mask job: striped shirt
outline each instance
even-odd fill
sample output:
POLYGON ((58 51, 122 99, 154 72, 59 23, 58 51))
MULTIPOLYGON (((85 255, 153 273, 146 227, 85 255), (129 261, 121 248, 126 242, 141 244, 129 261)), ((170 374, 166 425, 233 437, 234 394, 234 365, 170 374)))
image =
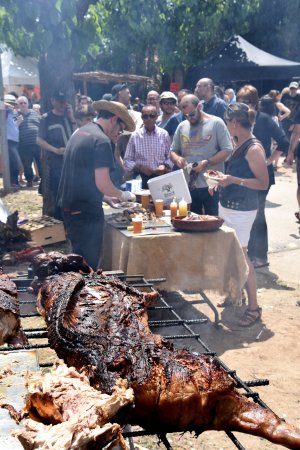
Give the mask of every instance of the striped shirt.
POLYGON ((158 166, 163 164, 172 168, 173 164, 170 159, 170 149, 171 141, 168 133, 163 129, 156 126, 152 132, 148 132, 144 126, 132 133, 127 146, 124 158, 124 168, 129 171, 133 170, 136 165, 142 165, 146 166, 152 170, 156 170, 158 166))
POLYGON ((37 139, 40 121, 40 117, 34 110, 30 110, 26 113, 22 114, 24 113, 19 112, 19 115, 23 115, 23 120, 19 126, 20 140, 20 145, 22 146, 37 145, 36 141, 37 139))

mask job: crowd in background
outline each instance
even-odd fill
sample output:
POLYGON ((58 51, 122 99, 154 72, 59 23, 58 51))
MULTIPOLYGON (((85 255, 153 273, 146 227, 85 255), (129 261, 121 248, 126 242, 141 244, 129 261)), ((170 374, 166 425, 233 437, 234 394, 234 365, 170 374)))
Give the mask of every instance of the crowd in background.
MULTIPOLYGON (((250 272, 247 290, 249 305, 246 316, 242 318, 241 326, 249 326, 260 318, 260 310, 257 304, 254 268, 268 265, 268 235, 265 214, 265 204, 269 190, 274 182, 280 154, 291 165, 296 157, 298 181, 297 196, 299 208, 294 214, 300 223, 299 161, 300 113, 300 94, 298 82, 293 81, 281 92, 274 89, 259 98, 257 90, 253 85, 245 85, 236 92, 230 87, 225 90, 208 78, 202 78, 197 83, 193 92, 183 88, 178 92, 149 90, 144 101, 137 97, 132 100, 128 84, 116 84, 101 100, 102 109, 108 111, 107 102, 124 105, 134 123, 134 131, 121 131, 113 143, 114 167, 110 167, 110 177, 117 189, 122 189, 125 181, 139 176, 145 189, 149 179, 179 169, 187 169, 187 177, 192 199, 191 212, 218 215, 220 208, 228 223, 236 230, 249 265, 250 272), (218 189, 210 189, 204 176, 210 169, 221 175, 218 189)), ((39 191, 43 197, 43 213, 61 219, 62 214, 57 202, 65 151, 71 137, 78 129, 98 121, 92 99, 84 95, 76 97, 76 106, 74 111, 64 92, 57 89, 52 96, 52 110, 41 116, 38 104, 30 105, 29 99, 23 95, 17 98, 12 93, 5 95, 8 146, 12 187, 23 187, 23 176, 29 189, 39 182, 39 191)))

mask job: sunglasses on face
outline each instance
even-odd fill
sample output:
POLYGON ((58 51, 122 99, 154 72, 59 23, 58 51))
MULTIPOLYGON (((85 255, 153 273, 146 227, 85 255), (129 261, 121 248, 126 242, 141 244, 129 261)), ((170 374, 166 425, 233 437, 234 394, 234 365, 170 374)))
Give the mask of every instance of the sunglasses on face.
POLYGON ((161 104, 164 105, 174 105, 177 103, 174 101, 162 101, 161 104))
POLYGON ((157 117, 157 115, 153 113, 151 114, 142 114, 142 119, 145 120, 149 119, 149 118, 153 119, 157 117))
POLYGON ((197 116, 197 112, 195 109, 195 111, 185 114, 184 115, 184 116, 186 119, 191 118, 193 118, 197 116))

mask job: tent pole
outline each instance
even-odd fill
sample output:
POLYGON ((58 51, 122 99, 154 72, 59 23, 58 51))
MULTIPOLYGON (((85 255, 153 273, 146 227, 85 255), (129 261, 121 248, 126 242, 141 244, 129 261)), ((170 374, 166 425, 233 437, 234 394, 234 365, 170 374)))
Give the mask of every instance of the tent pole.
POLYGON ((3 186, 5 192, 10 190, 11 186, 10 174, 9 165, 9 158, 7 141, 6 126, 6 113, 4 103, 4 91, 3 84, 2 67, 1 56, 2 50, 0 46, 0 147, 2 156, 3 166, 3 186))

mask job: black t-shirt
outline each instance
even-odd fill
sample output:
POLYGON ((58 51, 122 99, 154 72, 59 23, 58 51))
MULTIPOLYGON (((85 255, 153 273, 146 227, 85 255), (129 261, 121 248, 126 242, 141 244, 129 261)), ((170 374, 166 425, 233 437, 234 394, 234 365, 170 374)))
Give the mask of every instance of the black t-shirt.
POLYGON ((300 94, 296 94, 295 96, 291 96, 289 95, 291 94, 287 93, 282 96, 281 101, 285 106, 291 110, 291 114, 290 115, 287 119, 290 121, 294 119, 295 114, 299 107, 300 103, 300 94))
POLYGON ((109 139, 102 130, 101 126, 95 123, 89 123, 76 131, 72 136, 67 146, 64 156, 63 166, 58 195, 58 205, 63 209, 68 209, 76 211, 80 211, 88 213, 102 208, 102 203, 103 195, 98 189, 95 182, 95 169, 105 167, 110 169, 115 167, 113 154, 111 144, 109 139))
MULTIPOLYGON (((39 130, 39 137, 45 140, 49 144, 57 148, 63 147, 65 148, 73 132, 72 125, 70 121, 66 115, 61 116, 53 113, 53 111, 50 111, 41 118, 39 130)), ((61 168, 63 159, 63 155, 57 155, 54 153, 46 150, 45 154, 50 167, 53 168, 61 168)))

